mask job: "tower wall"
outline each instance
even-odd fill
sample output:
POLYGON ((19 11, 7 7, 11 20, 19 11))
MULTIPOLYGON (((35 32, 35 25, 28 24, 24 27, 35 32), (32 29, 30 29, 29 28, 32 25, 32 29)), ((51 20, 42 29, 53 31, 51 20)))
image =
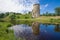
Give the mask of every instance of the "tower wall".
POLYGON ((34 4, 33 7, 32 13, 32 17, 35 18, 40 16, 40 5, 38 4, 34 4))

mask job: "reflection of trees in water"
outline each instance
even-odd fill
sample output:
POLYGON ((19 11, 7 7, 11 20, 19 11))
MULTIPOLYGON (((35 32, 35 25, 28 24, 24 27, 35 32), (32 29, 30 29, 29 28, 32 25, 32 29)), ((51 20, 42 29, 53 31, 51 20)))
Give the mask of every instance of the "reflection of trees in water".
POLYGON ((32 25, 32 21, 23 20, 20 20, 16 21, 16 24, 25 24, 31 26, 32 25))
POLYGON ((34 34, 37 35, 39 34, 39 25, 41 25, 37 22, 33 22, 32 25, 32 29, 34 34))
POLYGON ((55 27, 54 31, 56 32, 60 32, 60 24, 54 24, 47 23, 43 24, 46 28, 47 27, 50 25, 55 25, 55 27))
POLYGON ((48 27, 48 24, 46 22, 45 27, 48 27))
POLYGON ((43 23, 44 26, 47 27, 50 25, 54 25, 55 24, 47 23, 43 23))
POLYGON ((55 32, 60 32, 60 24, 56 24, 55 27, 55 32))
POLYGON ((14 20, 10 20, 10 23, 14 25, 16 25, 16 20, 12 19, 14 20))
POLYGON ((28 21, 24 20, 26 21, 20 20, 11 19, 10 22, 10 23, 14 25, 25 24, 31 26, 32 25, 32 21, 28 21))

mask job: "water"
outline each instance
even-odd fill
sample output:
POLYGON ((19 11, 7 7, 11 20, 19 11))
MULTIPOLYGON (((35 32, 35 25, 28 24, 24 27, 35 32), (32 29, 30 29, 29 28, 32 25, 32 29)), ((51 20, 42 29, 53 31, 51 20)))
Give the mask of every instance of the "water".
POLYGON ((12 26, 12 27, 10 28, 14 30, 14 34, 16 38, 17 39, 22 38, 20 39, 27 40, 60 40, 60 24, 53 24, 43 23, 45 24, 37 22, 33 22, 33 23, 30 24, 32 25, 25 24, 21 24, 12 26))

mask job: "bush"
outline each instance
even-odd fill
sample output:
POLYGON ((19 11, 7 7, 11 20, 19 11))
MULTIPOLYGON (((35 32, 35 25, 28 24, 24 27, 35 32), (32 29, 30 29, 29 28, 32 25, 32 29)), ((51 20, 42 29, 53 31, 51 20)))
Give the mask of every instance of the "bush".
POLYGON ((7 27, 11 27, 12 25, 13 24, 8 24, 7 27))

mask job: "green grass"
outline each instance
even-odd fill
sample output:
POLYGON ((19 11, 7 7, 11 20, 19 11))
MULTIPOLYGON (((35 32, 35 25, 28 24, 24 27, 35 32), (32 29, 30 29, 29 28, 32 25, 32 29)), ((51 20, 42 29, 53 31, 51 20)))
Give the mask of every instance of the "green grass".
POLYGON ((12 25, 8 22, 0 22, 0 40, 15 40, 14 37, 13 31, 12 30, 8 30, 9 24, 10 26, 12 25))

